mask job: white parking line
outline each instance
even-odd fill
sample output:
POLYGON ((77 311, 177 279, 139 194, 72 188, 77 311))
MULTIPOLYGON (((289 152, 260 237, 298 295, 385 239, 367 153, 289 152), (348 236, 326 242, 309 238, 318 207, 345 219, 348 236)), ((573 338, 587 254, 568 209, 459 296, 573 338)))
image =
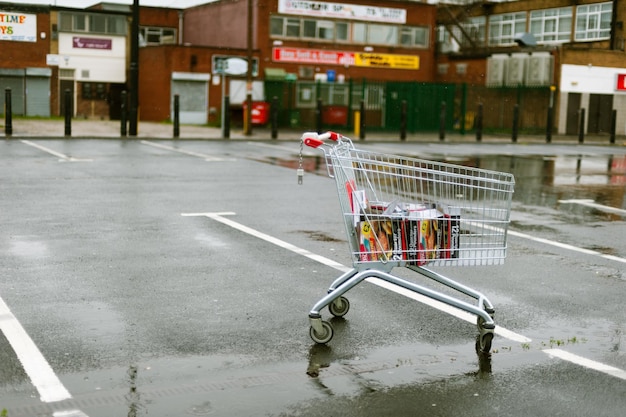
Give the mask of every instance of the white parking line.
POLYGON ((234 158, 220 158, 205 154, 176 148, 171 146, 152 142, 151 141, 141 140, 140 143, 146 145, 161 149, 179 153, 191 156, 198 157, 210 162, 230 161, 234 161, 234 158))
POLYGON ((597 203, 593 200, 589 199, 571 199, 567 200, 558 200, 559 203, 564 204, 576 204, 585 206, 593 208, 602 211, 617 214, 622 216, 626 216, 626 210, 604 205, 597 203))
POLYGON ((556 357, 563 360, 591 369, 625 380, 626 380, 626 371, 598 362, 558 349, 547 349, 543 351, 551 357, 556 357))
MULTIPOLYGON (((331 267, 343 272, 351 269, 332 260, 316 254, 236 222, 225 218, 224 216, 236 215, 233 211, 208 213, 181 213, 182 216, 193 217, 207 217, 243 232, 331 267)), ((476 318, 471 314, 448 305, 378 279, 374 278, 367 281, 408 297, 471 323, 476 323, 476 318)), ((626 371, 578 356, 559 349, 546 349, 542 351, 551 356, 574 363, 580 366, 602 372, 608 375, 622 379, 626 379, 626 371)), ((500 326, 496 326, 495 333, 503 337, 521 343, 531 343, 531 339, 511 331, 500 326)), ((570 249, 569 245, 563 247, 570 249)), ((527 235, 518 234, 523 237, 527 235)))
POLYGON ((72 397, 57 377, 48 363, 42 354, 3 300, 0 297, 0 330, 9 342, 22 365, 26 373, 39 393, 41 402, 52 402, 61 401, 72 397))
POLYGON ((61 153, 53 150, 44 146, 37 144, 28 140, 21 140, 21 142, 29 146, 36 148, 54 156, 58 157, 60 162, 92 162, 92 159, 80 158, 75 158, 61 153))
POLYGON ((508 230, 508 235, 514 236, 557 247, 589 255, 598 256, 608 260, 624 263, 626 263, 626 259, 624 258, 606 254, 592 250, 578 247, 571 245, 542 238, 514 231, 508 230))

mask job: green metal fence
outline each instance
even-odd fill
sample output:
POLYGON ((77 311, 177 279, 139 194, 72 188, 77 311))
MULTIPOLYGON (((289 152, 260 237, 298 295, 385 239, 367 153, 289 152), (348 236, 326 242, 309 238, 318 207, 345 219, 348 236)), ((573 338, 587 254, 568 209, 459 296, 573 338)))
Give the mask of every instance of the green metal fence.
POLYGON ((523 87, 501 88, 490 88, 464 84, 407 82, 390 82, 367 80, 349 80, 342 84, 311 81, 265 81, 266 100, 271 102, 275 98, 279 107, 279 126, 315 131, 321 123, 322 129, 339 129, 353 132, 356 112, 360 112, 362 103, 364 110, 365 126, 368 131, 400 132, 403 114, 402 109, 406 108, 406 129, 408 133, 431 132, 439 131, 443 125, 446 132, 473 133, 476 126, 476 117, 479 106, 483 107, 483 131, 512 131, 514 108, 518 107, 518 128, 527 131, 545 131, 550 88, 527 88, 523 87))

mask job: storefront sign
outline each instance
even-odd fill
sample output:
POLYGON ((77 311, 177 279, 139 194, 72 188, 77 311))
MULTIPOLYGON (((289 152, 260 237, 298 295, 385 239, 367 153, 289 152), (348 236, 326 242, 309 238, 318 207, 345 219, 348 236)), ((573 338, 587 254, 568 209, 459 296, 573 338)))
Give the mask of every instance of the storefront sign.
POLYGON ((618 72, 617 77, 615 90, 618 91, 626 91, 626 74, 619 74, 618 72))
POLYGON ((37 38, 37 16, 33 14, 13 13, 0 11, 0 40, 18 41, 27 42, 36 42, 37 38))
POLYGON ((359 20, 405 24, 407 12, 403 9, 362 5, 300 0, 279 0, 278 9, 279 13, 307 16, 324 17, 354 20, 359 20))
POLYGON ((273 48, 273 62, 286 62, 306 64, 344 65, 363 67, 393 69, 402 69, 415 70, 419 69, 419 57, 411 55, 381 54, 372 52, 364 53, 340 51, 334 51, 292 48, 273 48))
POLYGON ((85 49, 89 49, 112 50, 112 39, 95 38, 73 37, 72 42, 73 48, 85 49))

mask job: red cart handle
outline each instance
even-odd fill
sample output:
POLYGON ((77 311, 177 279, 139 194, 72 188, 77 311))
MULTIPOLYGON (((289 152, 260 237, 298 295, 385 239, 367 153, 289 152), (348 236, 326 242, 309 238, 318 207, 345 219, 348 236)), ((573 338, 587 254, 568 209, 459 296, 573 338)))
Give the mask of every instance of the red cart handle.
POLYGON ((327 132, 322 134, 318 134, 315 132, 308 132, 303 135, 303 142, 308 146, 313 148, 317 148, 325 143, 325 140, 331 139, 336 142, 339 140, 340 136, 338 133, 332 132, 327 132))

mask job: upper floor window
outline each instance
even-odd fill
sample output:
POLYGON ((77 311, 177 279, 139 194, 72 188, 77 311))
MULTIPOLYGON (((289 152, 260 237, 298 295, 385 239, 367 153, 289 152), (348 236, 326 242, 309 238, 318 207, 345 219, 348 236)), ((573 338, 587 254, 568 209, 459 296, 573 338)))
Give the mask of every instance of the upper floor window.
POLYGON ((308 18, 299 18, 279 16, 271 16, 270 21, 270 35, 274 37, 307 39, 311 40, 335 42, 410 47, 427 47, 429 42, 428 27, 411 27, 374 23, 348 22, 308 18))
POLYGON ((578 6, 576 10, 576 22, 575 41, 606 39, 610 38, 611 23, 612 15, 612 2, 601 3, 578 6))
POLYGON ((491 16, 489 20, 489 45, 500 45, 513 44, 515 34, 525 32, 526 24, 526 12, 517 12, 519 13, 514 13, 495 15, 491 16))
POLYGON ((539 43, 556 42, 566 42, 571 39, 572 21, 572 7, 558 8, 532 11, 530 14, 530 31, 539 43))
POLYGON ((152 45, 175 44, 176 42, 176 29, 171 28, 153 27, 140 27, 139 31, 140 39, 140 46, 152 45))
POLYGON ((126 36, 127 30, 126 16, 83 13, 67 12, 61 12, 59 30, 66 32, 79 32, 105 34, 118 35, 126 36))

